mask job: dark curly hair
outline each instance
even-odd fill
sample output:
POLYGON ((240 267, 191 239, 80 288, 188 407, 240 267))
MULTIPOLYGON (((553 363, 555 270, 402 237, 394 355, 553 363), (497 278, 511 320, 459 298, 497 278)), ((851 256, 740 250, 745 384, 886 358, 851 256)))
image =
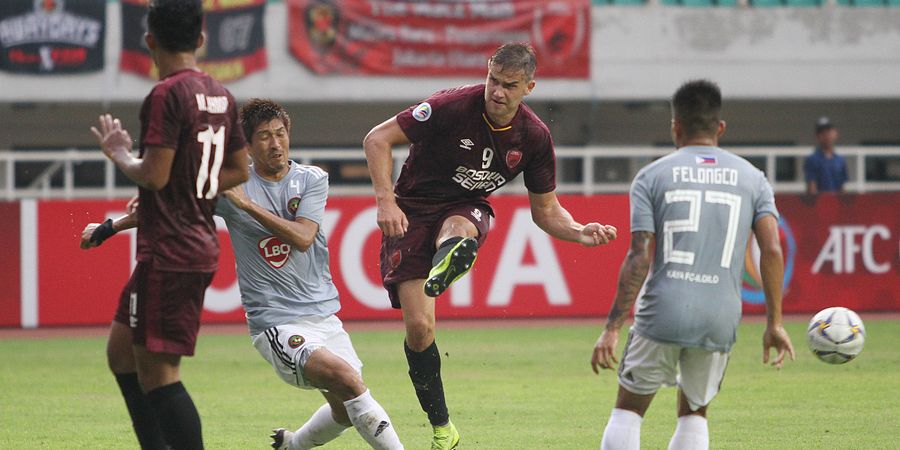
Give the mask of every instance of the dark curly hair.
POLYGON ((291 122, 290 117, 284 107, 273 101, 268 99, 252 98, 240 108, 240 121, 246 137, 248 141, 252 141, 252 134, 258 125, 269 122, 275 119, 280 119, 284 124, 287 131, 290 132, 291 126, 291 122))
POLYGON ((171 52, 184 52, 196 50, 198 40, 202 32, 203 20, 202 0, 150 0, 147 19, 148 29, 162 48, 171 52))

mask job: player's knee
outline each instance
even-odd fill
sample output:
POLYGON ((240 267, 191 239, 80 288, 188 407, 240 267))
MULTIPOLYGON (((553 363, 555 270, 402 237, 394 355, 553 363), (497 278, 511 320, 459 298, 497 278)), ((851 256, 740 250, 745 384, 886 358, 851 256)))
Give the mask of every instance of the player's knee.
POLYGON ((365 392, 366 388, 359 373, 348 367, 336 370, 332 372, 327 383, 329 392, 331 392, 343 401, 349 400, 357 397, 365 392))
POLYGON ((461 216, 452 216, 445 220, 439 233, 439 239, 443 240, 444 239, 455 236, 464 237, 476 237, 478 234, 478 229, 467 219, 461 216))
POLYGON ((406 339, 406 344, 412 351, 417 352, 423 351, 431 345, 434 341, 434 331, 433 324, 421 323, 413 327, 407 326, 406 339))
POLYGON ((133 355, 130 351, 126 352, 114 346, 107 346, 107 365, 111 372, 115 374, 132 373, 136 373, 136 366, 133 355))
POLYGON ((406 321, 406 330, 408 335, 411 334, 418 335, 433 334, 434 328, 434 321, 426 317, 420 317, 419 318, 415 318, 406 321))

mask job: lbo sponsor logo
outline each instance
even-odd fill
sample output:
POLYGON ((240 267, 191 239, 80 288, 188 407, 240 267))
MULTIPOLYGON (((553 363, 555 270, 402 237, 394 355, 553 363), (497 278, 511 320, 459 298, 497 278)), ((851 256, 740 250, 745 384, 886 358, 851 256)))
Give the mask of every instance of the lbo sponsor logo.
POLYGON ((260 254, 272 268, 279 269, 285 265, 290 256, 291 249, 290 245, 283 243, 275 236, 270 236, 260 240, 258 244, 258 249, 260 254))

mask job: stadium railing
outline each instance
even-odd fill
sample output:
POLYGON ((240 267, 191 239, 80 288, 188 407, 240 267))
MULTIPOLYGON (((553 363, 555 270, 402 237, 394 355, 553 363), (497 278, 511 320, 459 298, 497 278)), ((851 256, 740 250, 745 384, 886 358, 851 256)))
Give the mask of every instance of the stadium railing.
MULTIPOLYGON (((26 198, 61 199, 94 198, 127 198, 134 194, 135 189, 99 150, 0 151, 0 199, 11 200, 26 198), (88 183, 77 172, 88 164, 103 173, 88 183)), ((639 169, 648 163, 671 152, 668 148, 644 146, 557 147, 558 192, 573 194, 623 193, 628 191, 632 179, 639 169)), ((845 187, 848 192, 900 191, 900 147, 892 146, 839 147, 838 152, 847 159, 850 181, 845 187), (878 180, 869 174, 872 170, 887 175, 878 180)), ((805 147, 733 147, 732 151, 746 158, 767 174, 777 193, 804 192, 802 160, 811 153, 811 148, 805 147)), ((316 149, 291 149, 290 158, 304 164, 321 164, 329 162, 365 163, 364 153, 359 149, 316 149)), ((338 178, 331 185, 331 195, 372 195, 371 187, 367 182, 345 183, 338 178)), ((526 192, 521 176, 499 192, 506 194, 521 194, 526 192)), ((406 149, 394 149, 395 177, 406 158, 406 149)))

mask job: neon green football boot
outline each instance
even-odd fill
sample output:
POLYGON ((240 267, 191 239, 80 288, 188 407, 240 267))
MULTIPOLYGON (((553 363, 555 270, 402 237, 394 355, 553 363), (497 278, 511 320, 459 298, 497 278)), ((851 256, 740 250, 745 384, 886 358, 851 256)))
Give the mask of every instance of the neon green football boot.
POLYGON ((437 297, 449 288, 450 285, 469 271, 474 264, 477 256, 478 241, 474 238, 469 237, 461 240, 454 245, 446 254, 431 270, 425 283, 424 288, 426 295, 433 297, 437 297))
POLYGON ((433 426, 434 434, 431 449, 434 450, 451 450, 456 449, 460 440, 460 436, 456 428, 452 423, 448 421, 447 425, 439 426, 433 426))

